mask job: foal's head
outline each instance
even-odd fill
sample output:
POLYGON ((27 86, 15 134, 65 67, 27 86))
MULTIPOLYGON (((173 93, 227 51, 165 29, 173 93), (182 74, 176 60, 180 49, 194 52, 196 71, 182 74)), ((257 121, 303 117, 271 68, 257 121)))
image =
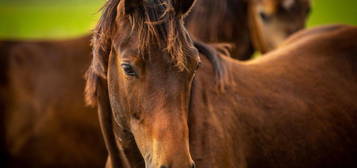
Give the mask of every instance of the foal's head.
POLYGON ((275 48, 290 35, 295 32, 305 27, 305 23, 310 12, 310 0, 249 0, 249 19, 251 31, 253 31, 254 45, 263 53, 267 52, 275 48))
MULTIPOLYGON (((147 167, 154 168, 190 168, 194 166, 189 149, 188 124, 188 107, 191 85, 195 72, 200 62, 198 51, 194 48, 193 43, 183 25, 183 18, 193 5, 195 0, 109 0, 96 30, 96 34, 93 40, 94 52, 94 57, 88 76, 92 73, 98 77, 106 80, 108 84, 109 100, 114 117, 118 125, 130 132, 133 136, 147 167)), ((89 99, 96 95, 95 90, 87 89, 89 99)), ((89 76, 88 85, 91 81, 89 76)))

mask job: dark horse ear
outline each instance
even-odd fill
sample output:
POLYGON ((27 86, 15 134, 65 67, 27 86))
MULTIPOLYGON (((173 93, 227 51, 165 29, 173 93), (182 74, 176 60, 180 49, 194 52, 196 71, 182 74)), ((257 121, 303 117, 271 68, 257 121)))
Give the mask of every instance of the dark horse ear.
MULTIPOLYGON (((190 10, 194 4, 196 0, 172 0, 173 6, 178 16, 183 16, 187 14, 190 10)), ((143 4, 144 1, 146 1, 150 2, 154 0, 125 0, 123 2, 124 4, 125 14, 129 14, 133 12, 136 9, 140 8, 143 4)))
POLYGON ((173 0, 173 7, 174 7, 176 12, 178 16, 183 16, 187 15, 189 11, 190 11, 194 4, 196 0, 173 0))
POLYGON ((139 8, 143 3, 143 0, 124 0, 123 4, 124 3, 125 14, 129 14, 133 13, 135 9, 139 8))

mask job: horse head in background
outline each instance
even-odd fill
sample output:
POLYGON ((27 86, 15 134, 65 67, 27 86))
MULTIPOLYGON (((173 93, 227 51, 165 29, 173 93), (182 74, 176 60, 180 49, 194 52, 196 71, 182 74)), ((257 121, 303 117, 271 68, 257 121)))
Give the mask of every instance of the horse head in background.
POLYGON ((232 52, 233 57, 240 60, 247 60, 251 58, 256 50, 265 53, 274 49, 289 36, 295 32, 304 28, 310 11, 310 0, 198 0, 195 6, 187 18, 187 27, 190 33, 198 40, 209 43, 228 43, 233 45, 232 52))
POLYGON ((251 32, 251 36, 254 47, 264 54, 276 48, 288 37, 292 34, 304 28, 307 19, 310 12, 310 0, 249 0, 250 2, 248 12, 249 18, 249 27, 251 32))

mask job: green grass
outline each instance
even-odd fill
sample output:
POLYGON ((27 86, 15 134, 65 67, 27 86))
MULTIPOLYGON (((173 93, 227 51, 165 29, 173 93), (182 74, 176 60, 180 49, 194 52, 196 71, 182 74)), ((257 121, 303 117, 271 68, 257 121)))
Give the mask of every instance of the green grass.
POLYGON ((60 38, 77 36, 83 34, 88 33, 98 19, 98 10, 101 6, 101 1, 97 1, 84 4, 72 3, 67 3, 53 4, 55 3, 40 4, 36 3, 23 5, 17 4, 0 4, 0 37, 3 38, 60 38))
POLYGON ((340 23, 347 24, 357 25, 357 0, 312 0, 312 12, 308 22, 309 27, 318 25, 327 24, 336 24, 340 23))
MULTIPOLYGON (((65 38, 77 36, 87 33, 92 29, 98 18, 98 11, 105 0, 35 0, 0 0, 0 38, 65 38)), ((323 24, 330 24, 341 23, 357 25, 357 0, 312 0, 313 4, 312 14, 308 22, 308 26, 310 27, 323 24)))

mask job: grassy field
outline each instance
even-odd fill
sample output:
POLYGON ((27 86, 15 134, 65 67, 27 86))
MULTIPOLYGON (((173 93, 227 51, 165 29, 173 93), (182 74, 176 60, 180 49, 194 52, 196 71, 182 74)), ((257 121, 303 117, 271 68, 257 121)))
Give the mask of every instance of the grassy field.
POLYGON ((309 27, 318 25, 327 24, 334 24, 341 23, 348 24, 357 25, 357 0, 312 0, 312 11, 308 24, 309 27))
POLYGON ((59 3, 49 2, 42 3, 38 2, 24 2, 26 3, 14 2, 3 3, 0 1, 0 38, 66 38, 80 35, 89 32, 98 19, 98 11, 104 1, 100 0, 88 0, 88 2, 82 3, 78 3, 81 1, 70 1, 72 0, 60 1, 59 3))
MULTIPOLYGON (((105 0, 56 0, 58 1, 50 0, 0 0, 0 38, 65 38, 77 36, 88 33, 95 23, 98 18, 98 11, 105 0)), ((313 7, 312 14, 309 20, 308 25, 309 27, 323 24, 344 23, 357 25, 357 0, 313 0, 313 7)))

